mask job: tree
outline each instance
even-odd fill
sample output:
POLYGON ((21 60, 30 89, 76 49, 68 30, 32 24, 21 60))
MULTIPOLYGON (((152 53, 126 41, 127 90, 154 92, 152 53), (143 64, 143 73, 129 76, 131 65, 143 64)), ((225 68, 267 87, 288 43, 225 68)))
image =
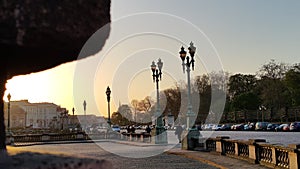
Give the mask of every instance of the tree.
POLYGON ((255 75, 250 75, 237 74, 230 76, 228 85, 228 89, 229 97, 233 99, 235 97, 247 92, 254 91, 256 86, 257 78, 256 79, 255 75))
POLYGON ((137 112, 139 104, 139 101, 135 99, 131 101, 131 105, 134 111, 134 122, 137 122, 137 112))
POLYGON ((273 120, 278 110, 284 107, 286 111, 285 112, 285 117, 288 113, 287 112, 289 108, 291 101, 289 92, 287 88, 283 82, 283 79, 285 74, 288 70, 288 66, 286 64, 282 63, 277 63, 273 60, 270 61, 270 62, 262 66, 257 74, 261 77, 260 78, 258 85, 258 89, 260 93, 260 97, 262 101, 262 104, 270 110, 270 120, 273 120))
POLYGON ((112 124, 115 124, 123 126, 128 125, 129 125, 129 120, 123 116, 122 115, 120 112, 114 112, 111 117, 112 124))
MULTIPOLYGON (((248 75, 239 74, 235 74, 235 75, 230 76, 228 84, 228 94, 229 96, 227 100, 230 102, 226 104, 228 109, 230 107, 232 111, 242 111, 244 114, 244 119, 246 122, 248 115, 249 114, 247 114, 249 110, 256 110, 260 103, 259 104, 259 99, 256 92, 255 91, 257 82, 257 78, 253 75, 248 74, 248 75)), ((234 119, 237 120, 236 113, 234 113, 234 119)))
POLYGON ((177 88, 172 88, 166 89, 163 91, 166 97, 166 107, 163 113, 165 115, 167 115, 170 111, 176 120, 180 111, 181 105, 181 93, 179 87, 175 87, 177 88))
POLYGON ((227 88, 226 84, 227 85, 229 78, 229 73, 221 71, 216 73, 214 72, 210 73, 209 75, 211 86, 211 101, 210 110, 208 110, 214 114, 214 123, 219 123, 220 119, 221 120, 224 110, 226 101, 227 88))
POLYGON ((205 75, 200 76, 197 76, 195 80, 195 85, 197 88, 198 93, 200 97, 200 104, 198 112, 197 121, 196 119, 197 123, 199 123, 204 122, 209 112, 211 101, 211 86, 209 76, 204 74, 205 75))
POLYGON ((283 63, 276 63, 275 60, 272 59, 271 61, 266 64, 262 65, 258 73, 258 76, 262 78, 262 77, 266 77, 272 79, 282 79, 285 75, 285 73, 289 70, 289 66, 287 64, 283 63))
POLYGON ((248 118, 247 112, 250 110, 257 110, 260 104, 260 100, 258 95, 253 92, 245 92, 235 97, 233 101, 234 110, 239 110, 243 112, 244 114, 244 121, 246 122, 248 118))
POLYGON ((129 106, 127 105, 122 105, 119 107, 117 113, 118 111, 121 115, 123 120, 126 122, 130 123, 131 120, 132 122, 132 116, 133 118, 132 112, 129 106))
POLYGON ((291 94, 292 100, 293 107, 294 106, 300 106, 300 64, 295 64, 286 74, 285 79, 285 83, 287 87, 291 94))
POLYGON ((138 107, 136 108, 140 111, 143 111, 147 113, 148 111, 149 113, 149 111, 152 106, 153 102, 150 96, 146 96, 144 99, 138 102, 138 107))

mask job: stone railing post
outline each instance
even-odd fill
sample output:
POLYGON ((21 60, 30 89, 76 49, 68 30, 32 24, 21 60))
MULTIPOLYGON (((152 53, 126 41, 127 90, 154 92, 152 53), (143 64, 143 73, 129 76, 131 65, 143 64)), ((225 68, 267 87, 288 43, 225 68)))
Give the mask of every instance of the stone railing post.
POLYGON ((275 146, 271 146, 272 152, 272 163, 271 161, 272 166, 276 166, 276 147, 275 146))
POLYGON ((239 145, 238 141, 235 141, 234 143, 235 147, 233 148, 235 148, 234 155, 239 156, 240 155, 239 152, 239 145))
POLYGON ((250 162, 252 162, 256 164, 260 163, 259 162, 259 148, 257 143, 262 142, 264 142, 265 144, 266 140, 264 139, 249 139, 249 156, 250 162))
POLYGON ((227 136, 217 136, 216 139, 216 152, 222 154, 220 155, 225 155, 225 152, 224 139, 228 139, 231 137, 227 136))
POLYGON ((300 155, 299 151, 300 147, 300 144, 292 144, 288 145, 288 147, 294 149, 294 151, 290 151, 288 154, 289 158, 289 168, 292 169, 298 169, 300 166, 300 155))

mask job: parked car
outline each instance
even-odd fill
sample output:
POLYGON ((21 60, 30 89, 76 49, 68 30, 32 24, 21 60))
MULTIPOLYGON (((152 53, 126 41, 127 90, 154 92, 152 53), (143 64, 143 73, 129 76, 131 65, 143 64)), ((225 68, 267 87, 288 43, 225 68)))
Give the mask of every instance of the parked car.
POLYGON ((268 127, 269 122, 257 122, 255 126, 255 130, 263 131, 267 130, 267 125, 268 127))
POLYGON ((222 125, 218 124, 217 126, 217 124, 213 126, 212 129, 212 130, 217 131, 221 130, 222 125))
POLYGON ((248 131, 252 130, 252 126, 249 124, 245 124, 243 130, 248 131))
POLYGON ((278 131, 276 132, 281 131, 289 131, 289 124, 283 124, 279 125, 279 126, 275 128, 275 131, 278 131))
POLYGON ((279 126, 281 124, 274 124, 270 123, 269 125, 268 123, 267 130, 268 131, 275 131, 275 128, 279 126))
POLYGON ((249 124, 249 130, 250 130, 254 131, 255 129, 255 124, 257 123, 253 122, 249 124))
POLYGON ((230 124, 223 124, 220 129, 220 130, 224 131, 228 131, 231 130, 231 126, 233 125, 230 124))
POLYGON ((206 130, 212 130, 213 126, 215 125, 213 124, 205 124, 203 129, 206 130))
POLYGON ((116 125, 114 125, 113 127, 112 125, 112 130, 116 132, 120 132, 120 127, 116 125))
POLYGON ((240 131, 244 130, 244 124, 236 124, 231 127, 232 130, 240 131))
POLYGON ((289 129, 291 130, 289 131, 300 131, 300 122, 292 122, 290 125, 289 129))

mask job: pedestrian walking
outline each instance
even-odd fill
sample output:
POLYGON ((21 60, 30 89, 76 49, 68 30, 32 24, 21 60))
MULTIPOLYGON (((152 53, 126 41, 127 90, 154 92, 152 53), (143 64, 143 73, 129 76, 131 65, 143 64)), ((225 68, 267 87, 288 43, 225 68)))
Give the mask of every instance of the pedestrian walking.
POLYGON ((151 129, 149 125, 147 125, 146 130, 145 128, 146 133, 150 133, 151 131, 151 129))
POLYGON ((175 132, 175 136, 176 134, 179 141, 180 144, 181 142, 181 136, 183 129, 181 125, 177 126, 175 132))
POLYGON ((127 133, 131 133, 131 126, 127 126, 127 133))

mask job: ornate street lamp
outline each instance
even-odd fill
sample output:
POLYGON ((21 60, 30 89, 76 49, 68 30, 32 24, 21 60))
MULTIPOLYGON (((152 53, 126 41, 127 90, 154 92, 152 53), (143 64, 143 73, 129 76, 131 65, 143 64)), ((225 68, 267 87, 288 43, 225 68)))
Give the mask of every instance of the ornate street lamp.
POLYGON ((187 75, 188 89, 188 103, 187 120, 187 129, 189 129, 193 126, 191 126, 192 120, 190 119, 195 118, 195 114, 192 110, 191 97, 191 90, 190 79, 190 75, 191 67, 193 71, 194 69, 194 61, 195 63, 194 56, 196 51, 196 47, 194 46, 192 42, 190 43, 190 47, 188 48, 190 56, 186 56, 186 51, 185 51, 183 46, 181 47, 181 51, 179 52, 181 60, 182 60, 183 74, 185 71, 185 66, 186 68, 187 75))
POLYGON ((155 135, 155 143, 158 144, 166 144, 167 142, 167 132, 166 132, 164 127, 163 124, 162 116, 160 112, 160 107, 159 88, 159 81, 161 81, 162 73, 163 61, 162 63, 161 59, 158 59, 157 66, 156 65, 154 61, 153 60, 151 67, 153 80, 154 84, 156 81, 157 97, 157 104, 155 118, 156 118, 155 135))
POLYGON ((110 97, 111 91, 109 87, 109 85, 106 90, 107 99, 108 105, 108 121, 107 122, 109 126, 109 129, 111 127, 110 112, 110 97))
POLYGON ((84 130, 86 131, 87 120, 86 117, 86 109, 87 103, 85 99, 83 103, 84 111, 84 118, 85 118, 84 122, 85 120, 84 125, 84 130))
POLYGON ((75 130, 75 116, 74 115, 75 109, 73 106, 72 111, 72 132, 76 131, 75 130))
POLYGON ((261 115, 262 122, 264 122, 264 112, 262 112, 266 110, 266 107, 262 105, 260 106, 259 105, 259 109, 261 112, 262 117, 261 115))
POLYGON ((10 103, 11 97, 10 92, 7 96, 8 102, 8 124, 7 122, 8 126, 7 124, 8 130, 9 133, 10 131, 10 103))

